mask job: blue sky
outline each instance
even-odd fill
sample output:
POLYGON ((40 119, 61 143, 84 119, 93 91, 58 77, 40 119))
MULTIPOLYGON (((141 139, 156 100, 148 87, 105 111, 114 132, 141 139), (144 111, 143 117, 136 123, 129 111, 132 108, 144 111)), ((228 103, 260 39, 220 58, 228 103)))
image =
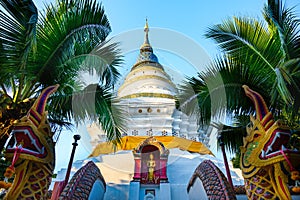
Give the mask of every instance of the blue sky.
MULTIPOLYGON (((141 0, 104 0, 102 2, 112 27, 112 36, 128 30, 143 28, 146 16, 149 20, 149 27, 157 27, 175 30, 192 38, 207 50, 209 53, 214 54, 217 52, 214 43, 203 36, 208 27, 215 24, 220 23, 226 18, 234 16, 239 16, 262 17, 261 12, 266 1, 260 0, 229 0, 223 1, 219 0, 199 1, 184 1, 156 0, 149 1, 141 0), (183 2, 181 3, 174 3, 176 2, 183 2)), ((293 5, 300 4, 300 2, 295 0, 289 0, 285 3, 288 5, 293 5)), ((298 12, 300 9, 298 5, 298 12)))
MULTIPOLYGON (((190 75, 194 74, 197 70, 190 65, 189 60, 183 59, 181 55, 174 54, 172 50, 158 50, 160 44, 155 42, 164 40, 169 36, 159 37, 159 32, 155 35, 155 30, 165 29, 180 35, 184 36, 204 49, 209 57, 213 57, 218 54, 218 50, 213 41, 203 37, 209 26, 220 23, 224 20, 233 16, 245 16, 257 18, 262 18, 262 12, 263 6, 266 1, 260 0, 225 0, 227 1, 215 0, 202 1, 200 0, 177 1, 165 0, 153 0, 149 1, 141 0, 103 0, 102 3, 111 25, 112 31, 109 37, 117 37, 123 35, 127 32, 136 31, 140 34, 137 38, 131 37, 132 41, 137 40, 135 47, 131 48, 125 55, 125 60, 123 72, 126 74, 134 63, 139 51, 137 51, 143 40, 143 29, 146 17, 148 18, 150 29, 149 35, 152 46, 161 63, 172 68, 174 66, 178 73, 182 75, 183 71, 190 75), (188 68, 190 70, 181 70, 188 68)), ((68 161, 72 147, 71 143, 73 142, 72 133, 64 133, 57 144, 56 154, 57 156, 56 171, 63 167, 67 167, 68 161)), ((86 158, 90 152, 90 148, 87 140, 80 140, 74 160, 86 158)), ((296 13, 300 17, 300 4, 299 0, 287 0, 285 3, 287 7, 296 6, 296 13)), ((43 3, 55 2, 53 1, 47 1, 35 0, 37 6, 40 11, 44 7, 43 3)), ((197 55, 196 48, 188 48, 186 51, 197 55)), ((182 44, 188 46, 190 44, 182 44)), ((175 40, 174 43, 179 42, 175 40)))

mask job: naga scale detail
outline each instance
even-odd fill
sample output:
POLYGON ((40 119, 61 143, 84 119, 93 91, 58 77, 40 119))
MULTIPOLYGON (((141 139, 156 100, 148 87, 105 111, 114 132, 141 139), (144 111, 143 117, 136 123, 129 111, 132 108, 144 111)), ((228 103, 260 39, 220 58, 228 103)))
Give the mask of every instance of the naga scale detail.
POLYGON ((47 113, 45 110, 46 103, 49 95, 56 91, 59 86, 55 85, 44 89, 31 108, 28 112, 27 115, 14 122, 13 127, 8 144, 6 148, 6 158, 11 159, 13 164, 7 168, 5 177, 12 174, 7 172, 14 172, 15 174, 14 180, 12 184, 4 198, 5 199, 36 199, 38 200, 47 198, 47 194, 51 181, 55 164, 54 142, 52 138, 53 134, 51 131, 47 118, 47 113))
POLYGON ((288 186, 288 177, 295 168, 293 167, 299 160, 299 153, 286 148, 290 138, 290 129, 284 125, 281 121, 275 121, 264 100, 260 94, 252 90, 247 86, 244 85, 243 87, 247 96, 252 100, 255 106, 256 114, 256 118, 250 115, 250 124, 247 128, 247 136, 244 137, 244 144, 241 148, 241 157, 240 164, 245 182, 245 188, 248 199, 280 199, 290 200, 291 198, 290 192, 288 186))
POLYGON ((197 178, 201 180, 204 189, 209 200, 236 200, 235 192, 220 169, 210 160, 204 160, 195 170, 190 180, 187 188, 188 192, 193 186, 193 185, 197 178))

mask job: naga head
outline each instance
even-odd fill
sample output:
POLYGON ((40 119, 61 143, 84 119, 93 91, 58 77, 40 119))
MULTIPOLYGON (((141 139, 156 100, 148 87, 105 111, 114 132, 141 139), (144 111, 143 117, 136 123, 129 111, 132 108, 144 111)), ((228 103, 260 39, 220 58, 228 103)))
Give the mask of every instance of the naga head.
MULTIPOLYGON (((264 100, 260 94, 250 89, 248 86, 244 85, 243 87, 246 94, 253 102, 255 106, 256 113, 256 117, 250 116, 250 123, 247 128, 247 135, 244 139, 244 145, 241 149, 242 154, 241 167, 245 169, 250 166, 256 167, 256 169, 265 166, 285 160, 284 154, 292 152, 286 148, 290 138, 291 133, 289 129, 279 120, 275 122, 273 118, 272 114, 269 110, 264 100)), ((249 172, 253 170, 249 169, 249 172)))
POLYGON ((28 160, 45 163, 54 163, 54 145, 52 137, 54 135, 51 131, 50 126, 47 119, 47 113, 45 110, 46 103, 48 98, 50 94, 56 91, 59 85, 56 85, 45 88, 35 102, 28 112, 27 115, 18 120, 14 121, 13 127, 8 144, 6 148, 6 157, 14 157, 15 151, 19 150, 18 151, 19 155, 18 160, 28 160))

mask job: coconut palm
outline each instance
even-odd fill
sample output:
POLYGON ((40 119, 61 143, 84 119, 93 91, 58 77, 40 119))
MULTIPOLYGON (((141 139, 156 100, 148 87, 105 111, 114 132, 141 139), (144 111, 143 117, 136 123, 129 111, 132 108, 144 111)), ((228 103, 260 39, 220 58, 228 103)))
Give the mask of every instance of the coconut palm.
MULTIPOLYGON (((255 90, 259 89, 256 85, 261 84, 264 80, 264 75, 262 74, 255 75, 255 72, 251 71, 247 66, 241 64, 238 60, 234 60, 223 57, 219 57, 212 63, 207 66, 207 71, 199 72, 197 77, 188 78, 180 88, 183 92, 178 95, 179 102, 185 102, 180 105, 180 109, 188 114, 196 114, 198 117, 198 122, 202 125, 210 124, 214 127, 221 131, 224 136, 222 138, 226 149, 233 152, 237 151, 242 143, 243 134, 239 134, 243 128, 249 117, 245 119, 244 115, 248 114, 254 110, 251 101, 244 97, 244 91, 240 89, 245 82, 250 87, 255 90), (224 124, 224 120, 225 116, 229 117, 238 115, 242 117, 238 118, 243 120, 238 120, 232 119, 232 124, 224 124), (231 134, 235 134, 235 137, 227 137, 231 134)), ((266 88, 261 88, 266 92, 266 88)))
POLYGON ((109 22, 101 4, 94 0, 59 0, 54 4, 47 5, 43 11, 38 13, 37 8, 31 0, 22 1, 16 0, 0 0, 1 9, 0 14, 0 124, 0 148, 1 150, 10 131, 12 122, 27 113, 37 95, 47 86, 59 84, 59 90, 50 99, 48 108, 50 121, 55 131, 74 120, 76 124, 85 119, 99 120, 107 134, 109 140, 119 138, 123 125, 120 116, 120 110, 114 108, 114 100, 111 89, 119 76, 117 68, 122 60, 116 44, 105 40, 111 30, 109 22), (80 76, 82 72, 95 73, 100 77, 98 84, 87 85, 82 82, 80 76))
POLYGON ((263 12, 264 21, 259 20, 246 17, 234 17, 214 26, 210 27, 205 35, 206 37, 214 40, 220 48, 222 52, 221 58, 217 58, 208 67, 206 71, 198 74, 198 77, 190 78, 182 89, 187 88, 187 84, 191 84, 195 91, 194 98, 187 98, 188 102, 197 97, 201 121, 207 123, 211 120, 211 116, 216 117, 225 111, 236 115, 249 114, 253 105, 244 94, 242 90, 242 85, 245 84, 262 94, 276 117, 284 119, 293 127, 299 126, 300 84, 300 33, 300 22, 292 9, 283 7, 281 0, 269 0, 265 6, 263 12))

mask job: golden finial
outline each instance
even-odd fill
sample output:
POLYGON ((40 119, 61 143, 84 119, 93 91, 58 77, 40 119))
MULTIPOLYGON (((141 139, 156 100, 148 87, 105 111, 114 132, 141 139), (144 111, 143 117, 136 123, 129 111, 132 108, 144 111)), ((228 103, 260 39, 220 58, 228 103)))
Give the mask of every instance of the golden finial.
POLYGON ((144 28, 145 35, 144 44, 150 45, 149 44, 148 33, 149 31, 148 20, 146 17, 146 22, 144 28))
POLYGON ((144 31, 147 32, 149 31, 148 20, 146 16, 146 22, 144 27, 144 31))

